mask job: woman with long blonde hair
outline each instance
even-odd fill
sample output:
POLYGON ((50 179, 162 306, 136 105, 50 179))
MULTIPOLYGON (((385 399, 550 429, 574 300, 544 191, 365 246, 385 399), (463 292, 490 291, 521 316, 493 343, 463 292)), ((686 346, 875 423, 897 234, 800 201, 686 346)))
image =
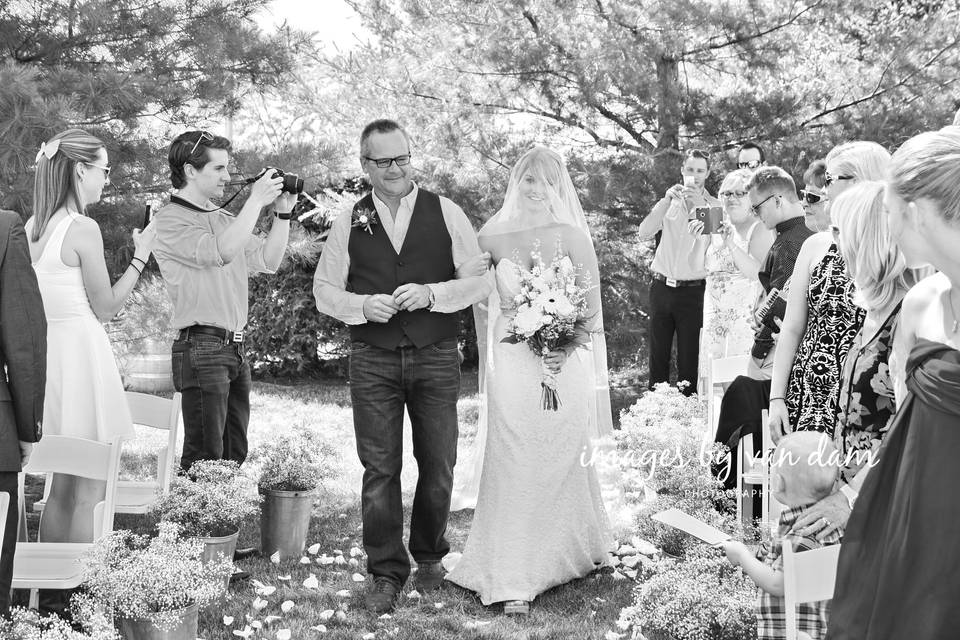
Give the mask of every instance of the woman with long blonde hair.
MULTIPOLYGON (((31 259, 38 278, 48 323, 47 375, 43 421, 44 433, 106 441, 132 433, 132 424, 121 381, 107 335, 101 323, 115 316, 135 285, 151 251, 152 231, 133 231, 135 254, 121 278, 111 286, 105 261, 102 236, 97 222, 84 215, 86 208, 100 200, 104 187, 109 183, 110 165, 103 141, 77 128, 61 132, 42 145, 37 155, 33 215, 26 223, 31 259)), ((39 540, 46 542, 85 542, 93 539, 92 508, 104 498, 105 486, 102 482, 55 474, 41 518, 39 540)))

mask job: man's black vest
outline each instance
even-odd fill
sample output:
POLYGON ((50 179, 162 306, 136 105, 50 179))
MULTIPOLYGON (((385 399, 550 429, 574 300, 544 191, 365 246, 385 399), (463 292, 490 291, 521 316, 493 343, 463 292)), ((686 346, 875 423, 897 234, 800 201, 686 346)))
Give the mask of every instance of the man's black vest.
MULTIPOLYGON (((442 212, 439 196, 420 188, 418 193, 408 230, 398 255, 381 223, 371 226, 372 234, 362 227, 351 227, 348 244, 349 268, 346 290, 359 294, 392 294, 399 285, 410 283, 427 284, 454 280, 455 272, 452 251, 452 243, 442 212)), ((359 325, 351 325, 351 338, 385 349, 396 349, 406 336, 416 347, 421 348, 447 338, 457 337, 459 330, 459 319, 457 313, 438 313, 420 309, 413 311, 400 311, 386 323, 369 322, 359 325)), ((354 205, 354 211, 376 212, 371 193, 354 205)))

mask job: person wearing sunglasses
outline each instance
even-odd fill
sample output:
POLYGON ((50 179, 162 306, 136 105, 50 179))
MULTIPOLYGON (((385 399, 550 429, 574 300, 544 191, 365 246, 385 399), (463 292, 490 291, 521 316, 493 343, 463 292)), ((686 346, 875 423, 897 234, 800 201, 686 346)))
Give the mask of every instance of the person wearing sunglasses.
MULTIPOLYGON (((814 430, 834 434, 840 411, 839 401, 841 376, 846 356, 863 323, 865 312, 853 301, 855 287, 832 232, 817 233, 806 241, 794 268, 785 316, 773 369, 769 410, 769 423, 774 439, 795 430, 814 430)), ((826 156, 825 186, 831 202, 859 181, 885 179, 891 155, 877 143, 855 140, 835 147, 826 156)))
POLYGON ((689 395, 697 392, 699 364, 699 341, 702 326, 706 273, 701 260, 697 263, 691 263, 691 253, 703 254, 688 229, 689 217, 697 206, 716 206, 720 203, 705 190, 705 183, 710 174, 710 156, 704 151, 693 149, 686 152, 680 171, 681 183, 672 185, 639 225, 638 240, 646 241, 661 233, 651 266, 653 279, 650 291, 649 334, 649 387, 669 381, 671 356, 675 336, 677 355, 677 381, 687 383, 682 392, 689 395))
POLYGON ((689 221, 689 231, 696 241, 697 250, 690 254, 692 267, 703 266, 707 272, 703 327, 700 346, 701 374, 708 368, 710 359, 746 354, 751 350, 754 334, 750 319, 759 292, 758 271, 774 240, 774 233, 765 227, 751 212, 747 187, 753 172, 739 168, 725 176, 718 191, 724 217, 719 233, 703 235, 704 222, 694 219, 689 221))
MULTIPOLYGON (((111 284, 105 260, 101 230, 95 219, 85 216, 88 207, 97 203, 109 183, 110 165, 105 142, 81 129, 70 129, 57 134, 41 145, 36 157, 33 214, 25 225, 32 260, 42 296, 47 321, 47 372, 42 423, 46 434, 66 435, 104 442, 134 433, 122 382, 107 334, 102 326, 122 309, 150 255, 155 236, 153 228, 132 231, 133 258, 117 281, 111 284)), ((41 542, 89 542, 94 539, 92 507, 105 497, 107 483, 55 473, 41 519, 38 538, 41 542)), ((42 591, 41 608, 45 611, 61 611, 67 604, 62 591, 42 591)))
POLYGON ((822 160, 814 160, 803 175, 804 189, 800 191, 801 204, 803 205, 805 216, 805 222, 808 228, 815 233, 826 231, 830 229, 830 217, 827 208, 828 199, 825 186, 826 161, 822 160))
POLYGON ((364 604, 377 615, 391 610, 412 569, 403 541, 404 515, 400 483, 405 408, 412 425, 414 456, 418 459, 419 471, 410 524, 409 551, 417 565, 416 582, 421 591, 439 588, 445 571, 440 561, 451 548, 445 536, 451 501, 458 429, 457 406, 460 378, 458 349, 459 311, 488 297, 493 285, 484 267, 481 274, 456 279, 457 268, 481 255, 476 233, 460 206, 414 183, 410 135, 397 121, 382 119, 367 124, 360 135, 360 164, 373 189, 332 225, 316 270, 313 289, 318 310, 349 325, 351 338, 350 372, 351 398, 358 454, 365 469, 361 491, 364 548, 367 554, 367 570, 373 580, 364 604))
POLYGON ((737 169, 747 169, 755 171, 766 164, 765 154, 763 148, 757 143, 748 141, 740 145, 737 154, 737 169))
POLYGON ((291 212, 298 196, 281 191, 282 179, 267 171, 252 184, 249 196, 236 216, 216 205, 231 177, 228 169, 231 147, 230 140, 206 131, 192 130, 175 137, 167 151, 171 182, 176 192, 154 216, 157 233, 155 255, 174 309, 172 324, 176 334, 172 347, 173 386, 180 392, 185 435, 180 467, 187 472, 195 461, 226 459, 242 465, 247 455, 247 427, 249 419, 250 367, 243 348, 248 312, 248 278, 251 273, 273 273, 279 268, 288 241, 291 212), (266 238, 252 233, 263 208, 272 207, 274 215, 266 238))

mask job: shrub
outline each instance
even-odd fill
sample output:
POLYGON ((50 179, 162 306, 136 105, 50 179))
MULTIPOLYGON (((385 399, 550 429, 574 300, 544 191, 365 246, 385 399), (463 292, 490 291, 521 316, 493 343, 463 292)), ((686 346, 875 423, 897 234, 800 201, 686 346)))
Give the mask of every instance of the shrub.
POLYGON ((180 526, 184 536, 197 537, 209 537, 226 535, 239 528, 244 519, 253 513, 256 507, 249 484, 236 463, 224 460, 204 460, 193 463, 187 476, 176 476, 171 483, 169 493, 159 499, 152 509, 162 522, 171 522, 180 526))
POLYGON ((632 628, 650 638, 663 637, 673 640, 750 640, 756 638, 756 612, 757 589, 753 582, 738 568, 732 566, 726 558, 704 548, 702 552, 691 553, 683 562, 660 562, 652 576, 635 590, 633 604, 623 609, 617 624, 623 631, 632 628))
POLYGON ((254 450, 250 460, 251 465, 258 466, 257 483, 259 490, 300 491, 308 491, 316 488, 331 475, 330 463, 336 451, 327 443, 322 441, 318 432, 302 427, 298 427, 288 434, 274 439, 254 450))
POLYGON ((158 537, 137 536, 128 531, 117 531, 99 540, 85 560, 85 587, 87 591, 88 603, 104 607, 116 617, 131 619, 149 619, 157 629, 170 630, 179 622, 179 610, 194 604, 203 607, 217 600, 222 594, 224 581, 232 570, 232 559, 220 558, 206 563, 202 561, 203 545, 200 541, 179 538, 179 526, 169 523, 161 523, 158 537))
POLYGON ((621 429, 614 433, 621 457, 624 488, 628 498, 638 502, 639 506, 636 524, 639 534, 670 554, 682 557, 690 546, 701 546, 699 541, 676 529, 650 519, 651 514, 670 508, 677 508, 731 534, 742 532, 734 517, 727 515, 733 500, 733 492, 724 491, 722 484, 711 472, 710 460, 726 454, 725 446, 713 443, 703 446, 706 415, 704 402, 695 396, 686 397, 676 388, 663 383, 644 395, 621 416, 621 429))

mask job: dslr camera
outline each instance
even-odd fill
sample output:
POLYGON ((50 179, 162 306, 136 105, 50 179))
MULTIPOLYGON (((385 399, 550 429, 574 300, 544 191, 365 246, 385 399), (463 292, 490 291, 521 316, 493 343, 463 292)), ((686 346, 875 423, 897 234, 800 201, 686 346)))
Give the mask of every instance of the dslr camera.
POLYGON ((267 168, 264 173, 272 171, 270 178, 283 177, 282 191, 291 194, 298 194, 302 193, 304 186, 304 180, 300 178, 297 174, 290 173, 286 173, 282 170, 277 168, 267 168))

